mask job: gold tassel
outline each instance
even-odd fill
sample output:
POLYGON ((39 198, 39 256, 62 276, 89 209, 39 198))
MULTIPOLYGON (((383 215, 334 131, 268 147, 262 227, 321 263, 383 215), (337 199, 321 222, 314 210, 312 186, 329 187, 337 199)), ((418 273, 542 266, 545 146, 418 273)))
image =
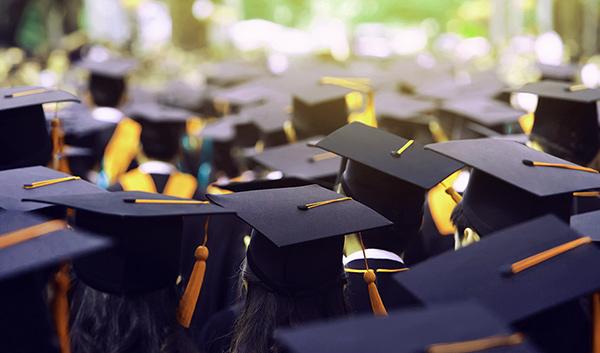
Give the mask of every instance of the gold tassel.
POLYGON ((593 325, 593 336, 592 334, 593 342, 593 348, 592 353, 600 353, 600 292, 595 292, 592 297, 592 303, 593 325))
POLYGON ((196 260, 194 264, 193 270, 181 300, 180 301, 178 311, 178 320, 180 324, 186 328, 190 326, 199 296, 200 296, 206 269, 206 262, 209 255, 209 251, 206 245, 207 242, 209 218, 207 218, 204 229, 205 232, 204 237, 203 244, 197 247, 194 255, 196 260))
POLYGON ((55 327, 60 347, 61 353, 70 353, 69 322, 69 312, 68 293, 70 285, 70 281, 69 268, 68 264, 63 264, 55 275, 53 283, 54 293, 54 297, 52 303, 52 308, 55 327))
POLYGON ((377 316, 387 316, 387 311, 379 293, 376 283, 376 275, 374 270, 369 269, 368 262, 366 255, 365 248, 362 238, 362 234, 359 232, 358 236, 363 254, 363 256, 365 263, 365 268, 366 270, 363 276, 364 281, 367 283, 370 302, 373 313, 377 316))

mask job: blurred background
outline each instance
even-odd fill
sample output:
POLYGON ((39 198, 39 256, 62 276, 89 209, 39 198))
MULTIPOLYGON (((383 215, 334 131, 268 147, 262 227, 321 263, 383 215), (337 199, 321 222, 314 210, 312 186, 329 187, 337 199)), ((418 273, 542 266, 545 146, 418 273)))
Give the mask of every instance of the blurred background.
MULTIPOLYGON (((388 61, 403 57, 415 57, 425 67, 435 60, 442 60, 454 66, 457 70, 496 68, 503 80, 511 86, 537 80, 543 73, 544 65, 576 65, 578 79, 590 87, 600 83, 598 47, 600 30, 600 1, 596 0, 346 0, 8 0, 1 0, 0 32, 0 79, 11 84, 37 84, 52 86, 62 82, 70 60, 74 60, 82 48, 98 45, 141 59, 142 67, 167 76, 180 75, 192 84, 204 80, 199 65, 228 58, 233 58, 261 62, 274 74, 283 73, 298 62, 315 57, 339 63, 359 59, 388 61)), ((155 74, 147 78, 146 86, 161 85, 165 78, 155 74)))

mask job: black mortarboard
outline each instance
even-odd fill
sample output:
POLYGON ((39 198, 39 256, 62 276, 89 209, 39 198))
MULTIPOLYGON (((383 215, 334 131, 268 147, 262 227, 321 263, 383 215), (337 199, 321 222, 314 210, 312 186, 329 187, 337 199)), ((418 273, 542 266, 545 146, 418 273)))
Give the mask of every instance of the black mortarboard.
POLYGON ((35 201, 68 207, 75 209, 75 226, 84 229, 91 229, 98 233, 106 235, 115 242, 115 247, 73 263, 75 272, 86 284, 103 292, 122 294, 148 292, 173 285, 179 273, 181 238, 183 216, 195 215, 229 214, 233 211, 200 201, 192 201, 158 194, 141 192, 109 192, 98 194, 66 195, 35 198, 35 201))
POLYGON ((218 86, 225 87, 231 86, 242 82, 247 81, 265 74, 266 72, 264 69, 249 62, 237 61, 227 61, 223 62, 220 62, 213 65, 209 69, 207 73, 207 83, 218 86))
POLYGON ((158 124, 164 123, 165 124, 173 123, 180 124, 185 124, 187 120, 194 114, 186 110, 170 107, 153 102, 145 102, 135 103, 135 102, 124 109, 126 114, 130 117, 136 120, 158 124))
POLYGON ((322 353, 334 351, 342 351, 348 353, 379 352, 392 352, 404 353, 427 352, 434 347, 442 348, 441 345, 479 342, 485 344, 492 338, 498 338, 498 346, 492 345, 490 352, 503 353, 517 353, 536 352, 537 350, 520 335, 512 330, 509 325, 482 306, 474 302, 461 302, 440 306, 434 306, 430 308, 395 312, 384 318, 378 317, 362 317, 338 320, 334 322, 315 324, 299 328, 277 330, 274 338, 291 353, 322 353))
POLYGON ((197 112, 203 111, 208 101, 206 89, 193 85, 191 85, 185 82, 176 80, 169 83, 167 85, 163 91, 157 95, 157 101, 161 104, 197 112))
POLYGON ((273 179, 260 179, 248 181, 235 182, 231 182, 227 184, 217 184, 216 186, 221 189, 227 190, 233 192, 241 192, 255 190, 275 189, 279 188, 304 186, 308 185, 313 184, 313 182, 298 178, 292 177, 283 177, 285 178, 273 179))
POLYGON ((525 85, 517 91, 521 92, 530 93, 538 95, 538 102, 535 114, 535 120, 529 139, 539 144, 548 153, 579 164, 585 165, 592 161, 600 148, 597 101, 600 100, 600 89, 590 89, 565 83, 552 81, 544 81, 525 85))
POLYGON ((445 128, 451 131, 449 125, 460 124, 465 128, 480 135, 490 135, 510 133, 518 132, 518 119, 526 113, 513 108, 506 104, 499 101, 488 98, 460 98, 455 100, 445 101, 440 109, 440 117, 445 128), (485 128, 493 130, 488 134, 485 133, 485 128), (480 127, 470 125, 476 124, 480 127))
POLYGON ((51 158, 52 146, 45 119, 42 104, 57 102, 79 102, 78 98, 65 91, 28 86, 24 87, 6 88, 0 89, 0 149, 2 153, 0 160, 0 170, 36 165, 46 165, 51 158))
POLYGON ((553 80, 567 82, 573 82, 577 76, 578 70, 577 65, 567 64, 553 65, 547 64, 537 63, 537 68, 540 70, 543 80, 553 80))
POLYGON ((59 182, 45 186, 33 188, 25 188, 24 185, 31 184, 38 182, 71 177, 67 174, 60 172, 45 167, 38 166, 0 171, 0 207, 8 210, 27 211, 33 211, 51 206, 46 204, 34 202, 22 202, 21 200, 27 198, 66 195, 101 193, 106 193, 106 191, 89 182, 79 179, 59 182))
POLYGON ((600 187, 600 175, 590 170, 573 170, 568 168, 582 168, 571 163, 545 153, 534 150, 515 141, 496 139, 475 139, 440 143, 427 145, 426 148, 464 163, 474 168, 462 201, 463 214, 479 234, 486 234, 550 212, 567 221, 570 215, 572 196, 572 192, 592 189, 600 187))
POLYGON ((249 119, 257 129, 258 137, 263 142, 265 147, 271 147, 286 144, 288 141, 284 128, 285 124, 290 121, 291 115, 289 112, 290 102, 286 99, 276 100, 257 106, 245 109, 240 113, 249 119))
POLYGON ((600 289, 600 279, 594 269, 600 267, 600 249, 581 238, 565 224, 552 215, 548 215, 502 230, 456 252, 447 252, 415 266, 410 270, 398 275, 394 275, 394 279, 419 300, 426 305, 469 299, 476 299, 496 313, 500 317, 512 323, 522 320, 543 311, 600 289), (537 262, 531 257, 551 249, 547 261, 537 262), (555 247, 568 243, 574 247, 564 252, 558 251, 555 247))
MULTIPOLYGON (((352 123, 337 130, 317 143, 316 146, 378 171, 387 176, 398 179, 423 189, 430 189, 455 171, 461 168, 462 164, 428 151, 421 144, 415 143, 407 144, 411 141, 382 130, 370 127, 360 123, 352 123)), ((371 180, 363 180, 367 183, 372 183, 377 181, 371 180)))
POLYGON ((341 158, 335 155, 307 145, 315 140, 306 140, 292 144, 265 149, 262 153, 252 156, 251 159, 257 163, 271 170, 277 171, 281 171, 285 177, 295 177, 307 180, 333 183, 333 180, 340 169, 341 158))
POLYGON ((248 267, 271 289, 285 293, 317 290, 334 282, 340 285, 343 274, 341 260, 343 245, 343 235, 390 225, 389 221, 379 214, 358 202, 334 192, 315 185, 298 187, 262 190, 243 192, 226 195, 206 195, 211 201, 237 212, 238 217, 255 229, 247 254, 248 267), (306 262, 307 258, 318 259, 306 262))
POLYGON ((46 218, 37 216, 30 213, 17 211, 2 211, 0 215, 0 239, 0 281, 58 264, 66 260, 83 256, 87 254, 107 248, 111 242, 106 238, 78 229, 70 229, 62 220, 51 222, 55 225, 48 228, 50 232, 43 233, 28 240, 18 241, 15 235, 10 233, 51 221, 46 218))
POLYGON ((116 126, 112 123, 94 119, 89 108, 82 104, 74 104, 55 113, 50 113, 46 114, 46 118, 49 122, 56 116, 60 120, 62 130, 64 134, 65 144, 81 147, 92 148, 96 148, 98 134, 103 131, 112 131, 116 126))
POLYGON ((433 142, 429 125, 434 119, 425 115, 435 110, 435 103, 428 101, 420 100, 410 96, 391 91, 382 91, 375 94, 376 114, 377 114, 378 126, 382 129, 403 137, 410 138, 422 143, 426 143, 433 142))
POLYGON ((95 75, 113 79, 121 79, 125 77, 137 67, 137 63, 134 59, 115 57, 109 57, 103 60, 96 60, 91 58, 87 58, 77 63, 77 66, 87 70, 93 75, 95 75))
MULTIPOLYGON (((55 266, 65 261, 85 256, 104 249, 112 244, 109 239, 76 229, 69 228, 63 220, 43 218, 27 213, 15 211, 0 211, 0 297, 2 304, 0 305, 2 350, 13 352, 57 352, 55 332, 51 325, 45 293, 48 279, 55 266)), ((54 315, 65 314, 59 310, 54 315)), ((55 297, 60 295, 55 292, 55 297)))
POLYGON ((306 84, 293 91, 293 106, 292 123, 298 137, 301 139, 312 137, 318 135, 326 135, 347 123, 349 113, 346 101, 346 95, 353 91, 349 89, 331 85, 321 85, 317 83, 306 84))
POLYGON ((252 81, 247 83, 217 91, 212 95, 215 102, 227 103, 230 112, 236 113, 248 107, 250 107, 264 103, 270 100, 281 99, 287 96, 287 94, 262 85, 260 81, 256 82, 252 81))

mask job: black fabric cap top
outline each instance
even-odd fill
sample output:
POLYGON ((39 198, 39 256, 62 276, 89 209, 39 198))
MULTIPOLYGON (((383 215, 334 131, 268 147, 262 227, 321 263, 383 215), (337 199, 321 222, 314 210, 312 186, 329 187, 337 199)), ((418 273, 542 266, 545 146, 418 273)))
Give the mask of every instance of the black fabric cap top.
POLYGON ((280 146, 267 149, 260 153, 251 157, 255 162, 272 170, 281 171, 287 177, 295 177, 307 180, 317 180, 335 177, 340 167, 341 158, 337 156, 324 154, 322 150, 306 145, 316 140, 307 140, 284 146, 280 146))
POLYGON ((316 185, 296 187, 250 191, 224 195, 206 195, 210 200, 223 206, 235 210, 238 217, 255 229, 247 253, 248 267, 271 289, 283 294, 296 294, 302 292, 319 290, 325 286, 336 285, 341 286, 343 273, 341 260, 344 241, 343 235, 391 225, 389 221, 374 211, 356 201, 344 198, 344 196, 316 185), (325 202, 312 208, 307 207, 307 204, 325 202))
POLYGON ((74 269, 80 279, 88 285, 100 291, 119 294, 142 293, 149 292, 174 285, 179 274, 181 242, 183 229, 183 215, 210 215, 231 213, 233 212, 213 204, 151 204, 125 202, 130 200, 191 201, 183 199, 157 194, 141 192, 108 192, 100 194, 70 195, 41 198, 35 200, 75 208, 75 227, 92 230, 113 240, 115 247, 74 262, 74 269))
POLYGON ((596 291, 600 288, 600 279, 594 269, 600 267, 600 249, 590 243, 564 252, 515 274, 506 274, 512 264, 571 241, 578 239, 578 235, 565 224, 553 216, 548 215, 502 230, 458 251, 445 253, 414 266, 405 273, 394 275, 394 279, 413 295, 426 305, 449 302, 471 298, 478 300, 504 320, 513 323, 560 304, 596 291))
POLYGON ((83 180, 72 180, 36 188, 29 189, 25 189, 23 185, 46 180, 68 177, 70 175, 44 167, 38 166, 0 171, 0 207, 9 210, 28 211, 32 211, 52 206, 45 203, 31 202, 24 202, 21 200, 26 198, 49 197, 63 195, 67 195, 71 196, 79 194, 103 194, 108 192, 93 184, 83 180))
POLYGON ((421 145, 415 142, 398 155, 396 152, 406 146, 409 141, 403 138, 376 128, 369 127, 360 123, 352 123, 337 130, 319 142, 316 146, 354 161, 396 178, 400 179, 424 189, 429 189, 457 170, 461 168, 462 164, 427 150, 421 145))
POLYGON ((314 183, 307 180, 291 177, 285 177, 278 179, 260 179, 249 181, 237 182, 233 182, 226 184, 217 184, 216 186, 222 189, 234 192, 241 192, 254 190, 277 189, 275 188, 293 187, 304 186, 309 185, 314 183))
POLYGON ((574 230, 583 235, 591 237, 595 242, 600 242, 600 211, 591 211, 593 212, 588 212, 571 216, 570 221, 570 225, 574 230))
POLYGON ((581 103, 592 103, 600 100, 600 89, 570 89, 573 85, 568 83, 555 81, 546 80, 527 84, 516 90, 516 92, 531 93, 537 95, 541 98, 551 98, 568 101, 573 101, 581 103))
POLYGON ((552 163, 575 166, 575 164, 530 148, 514 141, 498 139, 488 139, 484 138, 428 144, 425 148, 461 162, 476 169, 484 172, 535 195, 540 196, 547 196, 591 189, 600 187, 600 174, 554 167, 541 167, 527 166, 525 161, 552 163))
POLYGON ((154 123, 185 123, 188 119, 192 117, 193 113, 182 109, 174 108, 163 105, 153 102, 141 102, 139 103, 133 103, 125 109, 125 114, 136 120, 142 120, 154 123))
POLYGON ((499 101, 488 98, 472 98, 470 99, 458 99, 444 102, 441 109, 489 127, 497 126, 502 124, 515 123, 525 112, 515 109, 508 105, 499 101))
POLYGON ((425 113, 433 111, 435 108, 435 103, 424 100, 420 100, 410 96, 404 95, 391 91, 382 91, 375 94, 376 111, 378 119, 392 119, 403 120, 417 117, 425 113))
POLYGON ((0 149, 2 153, 0 157, 0 170, 37 165, 46 165, 51 157, 52 146, 47 128, 42 104, 56 102, 79 102, 78 98, 64 91, 29 86, 25 87, 6 88, 0 89, 0 149))
MULTIPOLYGON (((498 336, 506 336, 514 333, 507 324, 480 305, 473 302, 461 302, 440 306, 435 306, 426 309, 401 311, 395 312, 384 318, 368 316, 338 320, 334 322, 314 324, 294 329, 282 329, 275 332, 275 339, 292 353, 317 353, 340 352, 353 353, 376 352, 392 352, 405 353, 426 352, 431 345, 437 344, 456 343, 498 336)), ((488 350, 495 353, 513 353, 538 352, 531 344, 526 341, 517 345, 509 345, 488 350)))
MULTIPOLYGON (((32 239, 17 243, 0 250, 0 281, 56 265, 68 259, 74 259, 105 249, 111 245, 111 241, 104 237, 78 229, 69 229, 65 228, 47 233, 32 239)), ((41 224, 50 221, 49 219, 33 215, 29 213, 16 211, 0 211, 0 238, 11 232, 41 224)))

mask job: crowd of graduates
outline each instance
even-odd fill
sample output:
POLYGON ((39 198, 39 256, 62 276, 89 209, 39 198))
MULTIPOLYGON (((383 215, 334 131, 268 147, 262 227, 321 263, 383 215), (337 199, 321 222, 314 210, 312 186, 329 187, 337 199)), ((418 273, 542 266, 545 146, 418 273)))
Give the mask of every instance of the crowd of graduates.
POLYGON ((569 67, 546 67, 542 79, 516 88, 505 85, 492 70, 463 70, 441 60, 424 64, 415 58, 381 61, 355 60, 344 65, 309 58, 276 76, 259 64, 237 60, 218 62, 205 71, 206 85, 199 87, 175 83, 153 92, 129 80, 139 67, 134 59, 113 53, 101 56, 88 54, 72 62, 69 71, 86 73, 76 92, 38 86, 0 87, 0 352, 123 353, 218 353, 419 352, 442 353, 493 352, 600 352, 600 250, 594 242, 600 241, 600 135, 597 104, 600 90, 580 85, 569 67), (535 112, 514 105, 517 97, 536 98, 535 112))

